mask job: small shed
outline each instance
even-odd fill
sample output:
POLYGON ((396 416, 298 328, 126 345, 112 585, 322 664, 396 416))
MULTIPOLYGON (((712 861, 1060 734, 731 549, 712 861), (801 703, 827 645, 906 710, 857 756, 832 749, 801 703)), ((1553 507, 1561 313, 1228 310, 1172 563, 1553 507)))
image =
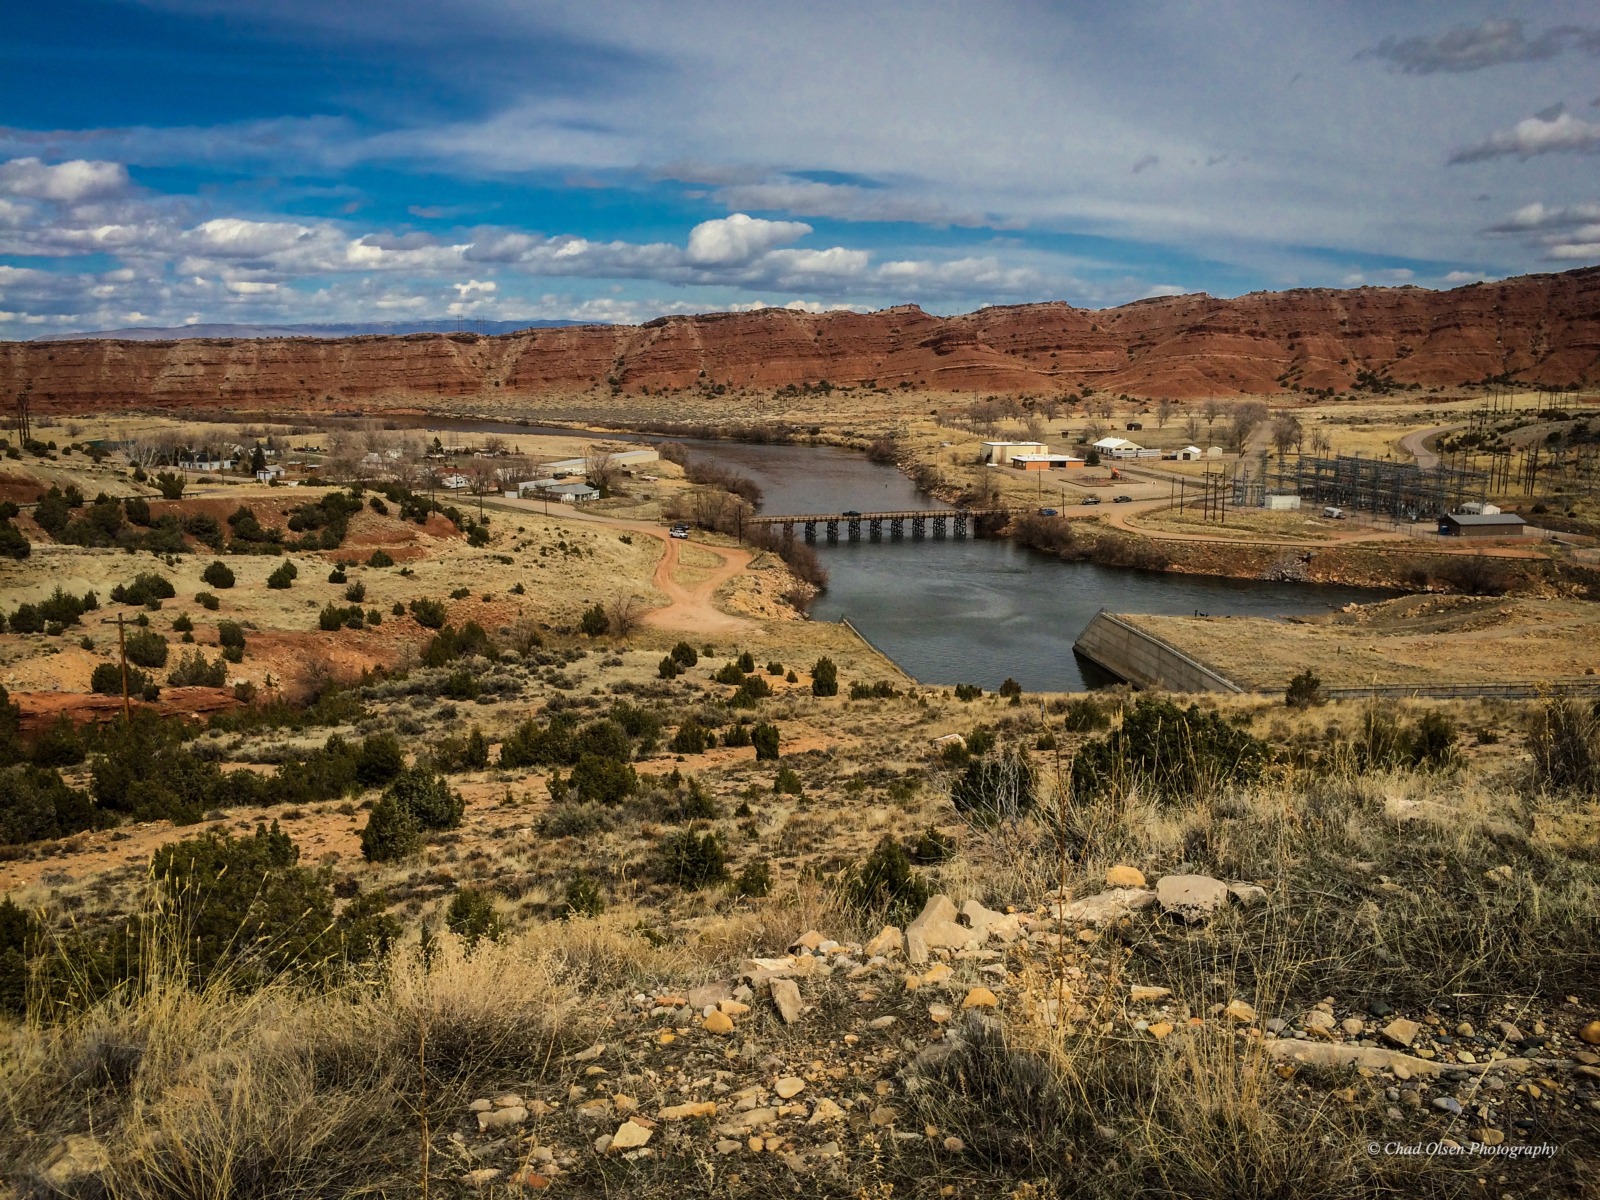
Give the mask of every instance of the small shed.
POLYGON ((993 465, 1004 465, 1009 463, 1014 456, 1021 454, 1043 454, 1048 451, 1045 443, 1033 441, 985 441, 982 445, 980 458, 982 462, 993 465))
POLYGON ((1178 450, 1175 457, 1179 460, 1186 461, 1198 460, 1204 456, 1205 452, 1197 446, 1189 445, 1178 450))
POLYGON ((1521 536, 1526 523, 1519 515, 1507 513, 1481 514, 1459 513, 1447 513, 1439 518, 1438 531, 1441 536, 1490 538, 1497 537, 1516 537, 1521 536))

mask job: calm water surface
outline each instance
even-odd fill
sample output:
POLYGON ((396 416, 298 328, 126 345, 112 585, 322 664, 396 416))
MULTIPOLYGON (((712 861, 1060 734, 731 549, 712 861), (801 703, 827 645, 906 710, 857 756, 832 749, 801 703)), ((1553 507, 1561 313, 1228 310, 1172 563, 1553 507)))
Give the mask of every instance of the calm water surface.
MULTIPOLYGON (((1391 594, 1370 589, 1186 576, 1063 562, 1001 539, 817 544, 831 580, 812 609, 815 620, 837 620, 843 616, 920 682, 948 685, 967 681, 991 690, 1010 676, 1032 691, 1067 691, 1107 685, 1115 681, 1073 652, 1072 644, 1100 607, 1114 612, 1269 617, 1317 613, 1391 594)), ((764 490, 763 512, 773 514, 946 508, 920 492, 898 470, 869 462, 861 455, 836 448, 685 440, 692 452, 709 456, 754 478, 764 490)), ((471 432, 516 431, 518 427, 480 421, 449 426, 471 432)))

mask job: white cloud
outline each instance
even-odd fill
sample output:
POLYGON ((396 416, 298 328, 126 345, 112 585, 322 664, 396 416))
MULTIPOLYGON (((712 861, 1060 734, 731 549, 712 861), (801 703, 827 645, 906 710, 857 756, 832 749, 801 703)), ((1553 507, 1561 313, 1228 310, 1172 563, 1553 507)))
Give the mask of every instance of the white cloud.
POLYGON ((113 162, 73 160, 50 166, 37 157, 26 157, 0 164, 0 193, 54 202, 73 203, 126 193, 132 186, 125 165, 113 162))
POLYGON ((1600 125, 1582 120, 1561 109, 1542 113, 1522 120, 1511 130, 1495 134, 1478 144, 1457 150, 1450 157, 1449 162, 1455 164, 1485 161, 1513 155, 1525 161, 1534 156, 1553 153, 1592 153, 1600 151, 1600 125))
POLYGON ((812 227, 801 222, 764 220, 741 213, 735 213, 726 218, 705 221, 691 229, 687 245, 687 260, 694 264, 704 266, 727 266, 747 263, 778 246, 793 242, 812 232, 812 227))
POLYGON ((475 294, 491 295, 498 289, 495 281, 483 281, 472 279, 452 285, 462 299, 466 299, 475 294))

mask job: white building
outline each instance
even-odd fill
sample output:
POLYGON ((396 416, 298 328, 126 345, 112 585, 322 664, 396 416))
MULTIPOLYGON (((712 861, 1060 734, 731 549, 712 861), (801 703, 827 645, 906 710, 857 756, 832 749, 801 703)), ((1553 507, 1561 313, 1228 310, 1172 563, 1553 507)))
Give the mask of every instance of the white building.
POLYGON ((1189 445, 1177 451, 1175 456, 1177 460, 1186 461, 1192 461, 1201 459, 1205 452, 1197 446, 1189 445))

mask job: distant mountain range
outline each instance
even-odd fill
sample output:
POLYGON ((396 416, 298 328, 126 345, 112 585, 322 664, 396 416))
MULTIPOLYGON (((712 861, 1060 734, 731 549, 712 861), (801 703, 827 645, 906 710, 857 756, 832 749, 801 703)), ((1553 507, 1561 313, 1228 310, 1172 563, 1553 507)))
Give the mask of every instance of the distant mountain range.
POLYGON ((32 340, 46 342, 77 341, 89 339, 132 341, 165 341, 200 338, 233 338, 248 339, 305 337, 314 338, 336 338, 462 332, 497 335, 533 328, 553 328, 584 324, 569 320, 467 320, 448 317, 408 322, 388 322, 264 325, 216 323, 187 325, 179 327, 133 327, 109 330, 48 334, 32 340))
MULTIPOLYGON (((1600 266, 1435 291, 1416 287, 1293 290, 1224 299, 1198 295, 1153 298, 1101 311, 1049 303, 990 308, 945 318, 908 305, 872 312, 808 313, 785 309, 658 318, 643 324, 526 329, 493 337, 455 332, 455 321, 440 322, 447 331, 383 337, 307 337, 339 327, 299 326, 288 336, 202 338, 193 326, 165 343, 82 337, 58 342, 0 342, 0 399, 29 389, 38 412, 94 412, 117 406, 269 410, 410 407, 481 400, 526 405, 540 397, 628 396, 714 387, 727 414, 762 419, 763 393, 793 387, 852 385, 895 393, 909 403, 920 392, 1060 394, 1097 392, 1172 399, 1426 389, 1492 381, 1561 388, 1600 385, 1600 266)), ((363 331, 423 326, 360 326, 363 331)))

